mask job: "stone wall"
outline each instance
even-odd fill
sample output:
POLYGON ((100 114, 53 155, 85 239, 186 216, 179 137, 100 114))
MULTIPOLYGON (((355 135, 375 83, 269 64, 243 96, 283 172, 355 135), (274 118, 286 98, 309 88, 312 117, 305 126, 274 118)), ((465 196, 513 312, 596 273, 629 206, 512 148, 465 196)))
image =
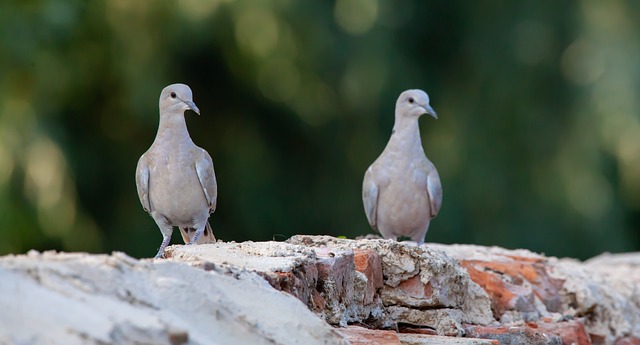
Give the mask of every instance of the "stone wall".
POLYGON ((585 262, 547 257, 527 251, 464 245, 430 244, 418 247, 409 243, 377 239, 347 240, 324 236, 296 236, 285 242, 251 242, 169 247, 166 252, 167 260, 135 260, 121 253, 94 255, 79 253, 38 253, 0 258, 0 305, 5 307, 0 316, 0 343, 15 344, 336 344, 640 344, 640 254, 603 255, 585 262))

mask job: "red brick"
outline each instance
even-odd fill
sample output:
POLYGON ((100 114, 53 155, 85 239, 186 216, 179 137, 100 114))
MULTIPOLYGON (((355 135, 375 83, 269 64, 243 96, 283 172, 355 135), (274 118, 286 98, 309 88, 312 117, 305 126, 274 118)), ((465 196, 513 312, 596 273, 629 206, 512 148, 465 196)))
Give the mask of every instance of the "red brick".
POLYGON ((317 311, 322 311, 325 307, 326 303, 324 298, 317 290, 313 290, 311 295, 312 309, 313 310, 319 312, 317 311))
POLYGON ((591 333, 589 334, 593 345, 603 345, 607 344, 606 337, 605 335, 599 334, 595 334, 591 333))
POLYGON ((466 268, 470 278, 486 291, 491 300, 491 307, 497 320, 500 319, 501 315, 506 311, 511 310, 526 311, 535 311, 533 291, 524 287, 506 282, 496 272, 490 271, 485 271, 483 266, 465 262, 461 265, 466 268))
POLYGON ((306 304, 311 305, 311 294, 314 290, 317 283, 318 275, 316 265, 311 264, 305 265, 293 271, 285 272, 276 271, 272 272, 256 272, 261 276, 272 286, 276 289, 290 294, 296 297, 306 304))
MULTIPOLYGON (((318 288, 320 292, 326 292, 325 287, 326 283, 331 282, 331 286, 334 286, 336 290, 334 293, 338 296, 342 296, 345 294, 352 283, 351 279, 354 268, 354 257, 351 251, 332 250, 331 248, 316 248, 317 261, 316 265, 318 273, 318 288)), ((348 299, 351 296, 343 296, 348 299)))
POLYGON ((416 345, 418 344, 431 345, 500 345, 500 342, 496 340, 462 337, 443 336, 409 333, 399 333, 398 336, 402 344, 411 344, 416 345))
POLYGON ((555 334, 547 333, 535 328, 524 325, 525 326, 483 326, 467 325, 465 328, 466 336, 476 338, 497 340, 502 344, 518 344, 541 345, 556 344, 560 342, 561 338, 555 334))
POLYGON ((305 283, 298 278, 293 272, 273 272, 273 274, 267 274, 259 272, 257 273, 261 275, 276 289, 293 295, 302 301, 306 303, 307 291, 305 288, 305 283))
POLYGON ((525 262, 530 263, 543 263, 545 262, 546 258, 542 257, 526 257, 515 255, 503 255, 503 256, 514 260, 515 261, 525 262))
POLYGON ((341 333, 346 335, 351 345, 402 345, 395 331, 377 330, 368 329, 361 327, 351 326, 338 329, 341 333))
POLYGON ((592 345, 591 339, 588 334, 587 334, 583 324, 579 321, 572 320, 571 321, 552 323, 538 323, 537 326, 543 332, 557 335, 561 337, 563 345, 592 345))
POLYGON ((526 312, 535 310, 534 297, 538 297, 545 305, 548 311, 555 312, 559 311, 561 304, 559 292, 564 282, 550 277, 546 270, 545 264, 536 259, 511 256, 512 261, 493 261, 463 260, 459 263, 468 271, 472 280, 481 286, 489 295, 492 301, 492 308, 498 319, 506 310, 513 310, 526 312))
POLYGON ((372 303, 377 292, 377 290, 383 286, 383 279, 381 258, 378 253, 370 249, 354 249, 354 257, 355 269, 364 274, 367 278, 367 289, 364 295, 364 304, 372 303))
POLYGON ((408 296, 413 298, 422 299, 427 299, 431 298, 433 294, 433 290, 430 283, 428 282, 425 284, 421 282, 419 274, 412 277, 400 283, 395 289, 401 291, 408 296))
POLYGON ((625 338, 620 338, 616 340, 615 345, 640 345, 640 338, 636 337, 623 337, 625 338))
POLYGON ((434 329, 428 328, 421 328, 413 327, 399 326, 397 330, 401 333, 422 334, 431 335, 437 335, 437 333, 434 329))

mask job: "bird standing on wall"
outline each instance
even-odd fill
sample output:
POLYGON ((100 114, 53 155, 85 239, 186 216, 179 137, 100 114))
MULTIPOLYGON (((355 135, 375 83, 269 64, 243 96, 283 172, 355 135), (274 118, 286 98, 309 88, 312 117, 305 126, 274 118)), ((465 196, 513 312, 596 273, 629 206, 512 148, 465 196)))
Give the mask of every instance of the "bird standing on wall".
POLYGON ((184 84, 172 84, 162 90, 159 101, 160 116, 157 134, 152 145, 139 159, 136 174, 137 191, 143 208, 152 216, 164 237, 155 259, 163 257, 165 247, 169 244, 174 226, 179 226, 184 241, 189 244, 215 242, 215 238, 208 222, 209 215, 215 211, 217 196, 217 184, 212 159, 207 152, 193 143, 188 132, 184 116, 186 109, 201 114, 193 101, 191 88, 184 84))
POLYGON ((429 103, 429 97, 423 90, 405 90, 397 100, 395 112, 395 122, 390 140, 382 153, 366 171, 363 183, 363 202, 366 216, 372 228, 379 231, 383 237, 396 239, 401 236, 409 237, 419 245, 423 243, 431 221, 439 212, 442 201, 442 190, 439 176, 435 167, 427 158, 422 147, 418 120, 421 115, 428 114, 437 119, 437 115, 429 103))

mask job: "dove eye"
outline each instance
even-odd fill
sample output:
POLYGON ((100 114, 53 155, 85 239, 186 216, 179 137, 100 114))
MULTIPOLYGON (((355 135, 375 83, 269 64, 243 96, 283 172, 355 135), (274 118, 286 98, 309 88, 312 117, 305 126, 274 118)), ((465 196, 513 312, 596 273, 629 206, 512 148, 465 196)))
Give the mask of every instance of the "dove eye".
POLYGON ((412 104, 414 103, 414 98, 413 97, 409 97, 408 100, 409 103, 412 104))
POLYGON ((170 94, 171 98, 176 98, 176 93, 175 92, 171 92, 170 94))

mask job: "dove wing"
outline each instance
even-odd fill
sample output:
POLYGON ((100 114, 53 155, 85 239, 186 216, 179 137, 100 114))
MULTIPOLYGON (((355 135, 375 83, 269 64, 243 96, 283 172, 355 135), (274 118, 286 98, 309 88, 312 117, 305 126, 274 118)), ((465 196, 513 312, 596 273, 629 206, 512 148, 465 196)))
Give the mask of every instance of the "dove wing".
POLYGON ((427 191, 429 196, 431 213, 432 218, 437 216, 440 210, 442 202, 443 193, 439 175, 434 165, 428 161, 429 165, 427 177, 427 191))
POLYGON ((143 208, 146 212, 151 213, 151 208, 149 198, 149 178, 150 176, 148 163, 146 159, 146 153, 140 157, 137 165, 136 174, 136 183, 138 195, 143 208))
POLYGON ((372 168, 370 166, 366 172, 364 177, 363 186, 363 202, 366 216, 369 223, 374 230, 377 230, 377 209, 379 189, 374 179, 372 172, 372 168))
POLYGON ((217 183, 212 159, 206 150, 199 147, 196 156, 195 166, 198 178, 208 204, 210 209, 210 214, 215 211, 217 203, 217 183))

